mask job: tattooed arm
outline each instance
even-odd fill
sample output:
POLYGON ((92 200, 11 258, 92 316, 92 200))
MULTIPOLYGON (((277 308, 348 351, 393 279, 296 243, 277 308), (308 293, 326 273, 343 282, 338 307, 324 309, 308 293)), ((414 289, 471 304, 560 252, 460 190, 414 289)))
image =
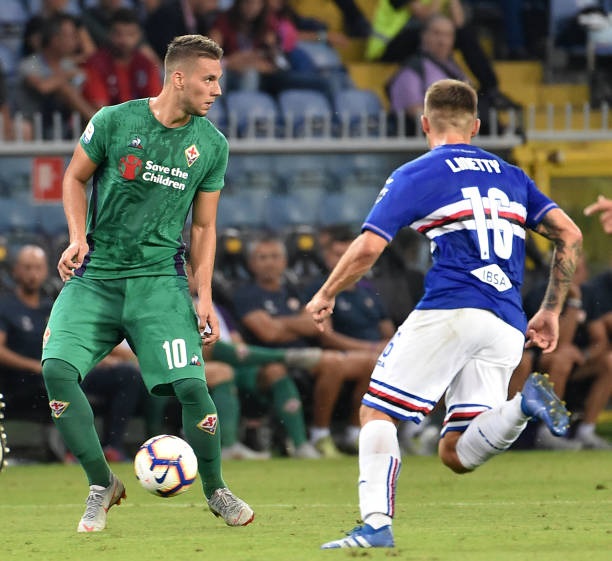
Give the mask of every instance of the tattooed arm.
POLYGON ((535 231, 552 241, 554 246, 548 285, 545 295, 539 310, 529 322, 527 328, 527 347, 539 346, 545 354, 554 351, 557 345, 559 333, 559 317, 582 250, 582 235, 580 230, 572 220, 561 210, 557 208, 547 213, 541 223, 536 227, 535 231))

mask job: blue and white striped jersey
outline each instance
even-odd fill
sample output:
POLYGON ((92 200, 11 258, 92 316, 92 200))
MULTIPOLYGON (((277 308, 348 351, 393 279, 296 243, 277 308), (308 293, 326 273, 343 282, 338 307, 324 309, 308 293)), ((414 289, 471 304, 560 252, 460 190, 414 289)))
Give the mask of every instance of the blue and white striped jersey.
POLYGON ((390 176, 361 228, 375 233, 390 241, 402 227, 410 227, 428 237, 431 242, 433 264, 425 279, 425 294, 416 307, 422 309, 476 308, 489 310, 524 333, 527 321, 521 305, 521 288, 524 272, 526 228, 533 229, 556 204, 541 192, 530 178, 519 168, 480 148, 464 144, 451 144, 434 148, 422 156, 399 167, 390 176))

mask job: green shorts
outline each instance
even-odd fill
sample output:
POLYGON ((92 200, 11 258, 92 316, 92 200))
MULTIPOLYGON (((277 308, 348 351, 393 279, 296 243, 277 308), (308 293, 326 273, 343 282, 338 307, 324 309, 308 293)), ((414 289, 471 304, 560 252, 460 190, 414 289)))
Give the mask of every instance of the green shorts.
POLYGON ((172 395, 172 381, 188 378, 205 379, 202 352, 202 344, 196 316, 186 277, 160 276, 104 280, 74 277, 64 286, 53 306, 43 344, 42 361, 51 358, 60 359, 73 365, 83 377, 119 343, 125 338, 137 355, 143 380, 149 391, 158 395, 172 395))

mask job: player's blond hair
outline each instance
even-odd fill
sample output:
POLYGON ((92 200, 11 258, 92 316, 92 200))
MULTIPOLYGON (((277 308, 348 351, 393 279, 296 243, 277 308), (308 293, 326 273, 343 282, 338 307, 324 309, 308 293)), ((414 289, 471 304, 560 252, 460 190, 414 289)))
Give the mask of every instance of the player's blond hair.
POLYGON ((192 34, 175 37, 168 46, 164 60, 164 64, 166 72, 174 70, 178 64, 198 58, 202 57, 220 61, 223 55, 223 49, 213 40, 208 37, 197 34, 192 34))
POLYGON ((470 129, 477 117, 478 97, 473 87, 462 81, 451 79, 444 79, 433 83, 426 91, 424 105, 424 114, 428 119, 432 127, 442 133, 450 128, 462 130, 470 129))

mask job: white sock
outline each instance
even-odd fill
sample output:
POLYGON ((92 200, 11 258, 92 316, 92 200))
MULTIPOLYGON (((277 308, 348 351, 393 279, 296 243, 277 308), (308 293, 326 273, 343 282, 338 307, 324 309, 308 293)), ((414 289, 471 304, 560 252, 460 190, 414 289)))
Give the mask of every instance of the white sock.
POLYGON ((328 428, 312 427, 310 433, 310 439, 311 443, 315 443, 323 438, 330 436, 330 429, 328 428))
POLYGON ((499 406, 484 412, 476 417, 469 425, 465 432, 457 441, 456 451, 461 464, 467 469, 472 470, 481 465, 493 456, 501 453, 511 446, 525 428, 528 418, 522 411, 521 406, 522 397, 520 393, 511 400, 505 402, 499 406))
POLYGON ((401 457, 396 428, 392 422, 384 420, 374 420, 367 423, 362 427, 359 440, 359 493, 361 518, 376 529, 383 526, 391 524, 395 506, 396 485, 401 466, 401 457))

